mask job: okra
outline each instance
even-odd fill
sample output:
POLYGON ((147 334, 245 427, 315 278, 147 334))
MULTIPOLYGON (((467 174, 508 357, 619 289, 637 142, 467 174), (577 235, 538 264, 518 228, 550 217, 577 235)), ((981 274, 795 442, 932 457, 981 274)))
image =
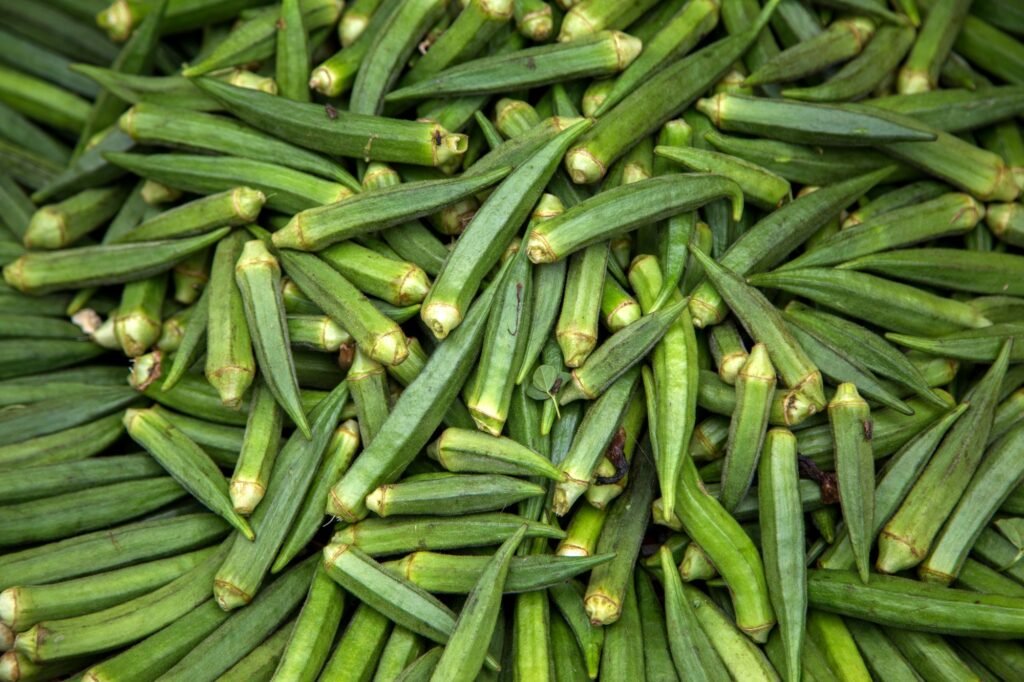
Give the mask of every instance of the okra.
POLYGON ((869 406, 858 394, 855 384, 843 383, 838 388, 828 408, 835 447, 835 461, 843 518, 855 557, 858 572, 864 582, 868 581, 870 547, 874 536, 874 465, 869 434, 873 431, 869 406))

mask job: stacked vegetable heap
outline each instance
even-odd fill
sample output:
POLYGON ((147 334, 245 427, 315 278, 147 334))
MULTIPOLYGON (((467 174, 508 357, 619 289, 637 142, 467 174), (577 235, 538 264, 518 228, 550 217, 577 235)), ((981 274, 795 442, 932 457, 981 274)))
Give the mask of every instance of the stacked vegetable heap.
POLYGON ((0 0, 0 665, 0 680, 375 680, 612 680, 1024 680, 1024 340, 1024 2, 990 0, 352 0, 115 0, 0 0))

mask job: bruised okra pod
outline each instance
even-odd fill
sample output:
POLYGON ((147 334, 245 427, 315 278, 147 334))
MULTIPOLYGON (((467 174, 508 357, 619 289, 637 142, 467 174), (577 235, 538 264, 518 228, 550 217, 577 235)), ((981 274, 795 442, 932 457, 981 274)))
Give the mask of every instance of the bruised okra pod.
POLYGON ((257 239, 246 242, 235 265, 235 280, 242 299, 245 317, 264 383, 287 414, 306 437, 311 437, 309 424, 302 405, 289 340, 284 307, 281 292, 281 276, 280 265, 261 240, 257 239))
POLYGON ((844 520, 856 561, 857 569, 863 581, 868 582, 869 566, 869 555, 874 536, 874 465, 871 443, 873 428, 869 407, 852 383, 842 383, 827 408, 832 431, 835 449, 835 463, 838 480, 840 500, 844 520))

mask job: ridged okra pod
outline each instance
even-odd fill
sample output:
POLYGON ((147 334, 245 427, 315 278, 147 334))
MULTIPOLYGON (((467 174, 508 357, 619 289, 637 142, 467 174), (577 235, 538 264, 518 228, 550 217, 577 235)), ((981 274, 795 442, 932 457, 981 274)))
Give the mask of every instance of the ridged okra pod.
POLYGON ((860 396, 854 384, 842 383, 827 407, 835 446, 834 456, 844 521, 855 557, 858 572, 864 582, 868 582, 869 566, 869 555, 874 536, 874 464, 871 448, 871 434, 873 430, 869 406, 860 396))

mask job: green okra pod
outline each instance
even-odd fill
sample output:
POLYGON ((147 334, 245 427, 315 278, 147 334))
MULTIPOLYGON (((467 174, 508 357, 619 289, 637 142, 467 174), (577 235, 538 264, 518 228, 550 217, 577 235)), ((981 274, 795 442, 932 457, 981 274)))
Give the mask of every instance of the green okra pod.
POLYGON ((785 50, 758 67, 745 79, 744 84, 750 86, 799 80, 858 55, 875 34, 876 23, 867 17, 842 17, 829 25, 824 31, 785 50))
POLYGON ((554 512, 559 515, 565 515, 591 483, 601 456, 616 435, 618 424, 628 405, 637 383, 639 372, 635 367, 628 370, 612 383, 589 408, 572 442, 572 446, 559 466, 562 473, 562 480, 556 484, 551 505, 554 512))
POLYGON ((666 67, 644 82, 604 115, 600 120, 566 155, 566 168, 575 183, 593 183, 603 178, 613 162, 640 140, 686 109, 731 67, 753 43, 768 21, 778 2, 770 2, 746 30, 723 39, 666 67))
POLYGON ((565 534, 558 529, 540 522, 528 521, 519 516, 506 513, 478 513, 471 515, 456 517, 431 516, 423 517, 369 518, 337 531, 331 539, 334 544, 351 544, 372 556, 393 554, 413 551, 417 549, 447 549, 490 545, 500 543, 510 536, 522 525, 528 525, 527 537, 560 538, 565 534))
POLYGON ((285 250, 279 253, 285 271, 321 309, 351 335, 356 342, 370 358, 387 365, 399 365, 408 357, 408 347, 400 327, 375 308, 365 296, 348 280, 324 261, 315 255, 285 250))
POLYGON ((511 438, 492 435, 473 430, 448 427, 428 449, 428 455, 439 462, 446 470, 459 473, 502 474, 516 476, 542 476, 554 480, 559 479, 558 469, 544 456, 511 438))
POLYGON ((932 90, 938 86, 939 73, 962 27, 971 4, 962 0, 940 0, 932 4, 919 31, 918 36, 905 63, 899 72, 897 80, 898 91, 902 94, 910 94, 932 90))
MULTIPOLYGON (((5 452, 6 458, 15 462, 21 458, 17 453, 23 443, 29 451, 41 456, 46 451, 37 446, 58 445, 54 441, 35 443, 35 447, 29 446, 27 441, 95 422, 100 418, 119 411, 138 398, 129 387, 107 386, 98 389, 84 400, 82 394, 72 394, 35 401, 0 413, 0 446, 15 446, 5 452)), ((97 430, 84 430, 65 434, 69 436, 81 436, 91 433, 96 434, 97 430)))
POLYGON ((700 625, 693 610, 693 604, 684 594, 682 582, 670 549, 664 546, 657 551, 660 561, 662 583, 665 594, 665 606, 668 643, 676 673, 679 677, 692 675, 696 680, 723 680, 728 678, 728 673, 704 630, 700 625))
POLYGON ((883 528, 879 541, 878 569, 890 573, 917 565, 924 559, 941 527, 955 506, 980 463, 983 447, 991 427, 999 385, 1005 373, 1009 358, 1010 343, 1006 343, 996 361, 966 397, 970 398, 969 407, 947 435, 898 510, 883 528), (921 504, 924 497, 931 501, 927 505, 921 504))
POLYGON ((0 101, 31 119, 60 130, 77 135, 85 126, 90 110, 89 103, 78 95, 68 91, 63 88, 7 66, 0 65, 0 101))
POLYGON ((727 510, 733 511, 743 498, 751 484, 757 467, 766 430, 776 378, 774 369, 765 346, 759 342, 752 349, 749 358, 737 376, 736 385, 736 406, 731 419, 722 475, 720 501, 727 510))
POLYGON ((759 465, 758 488, 759 519, 761 526, 761 542, 770 599, 777 616, 786 674, 785 679, 798 679, 806 622, 806 567, 803 550, 805 542, 803 518, 798 485, 798 470, 796 440, 791 433, 783 429, 772 429, 767 434, 759 465))
POLYGON ((216 389, 225 405, 231 408, 237 408, 252 382, 256 371, 251 341, 251 335, 245 312, 245 302, 236 281, 235 269, 248 235, 243 232, 234 232, 218 243, 215 251, 209 284, 210 300, 207 316, 207 335, 205 371, 206 378, 216 389))
POLYGON ((605 626, 605 646, 602 651, 601 671, 611 679, 644 679, 646 662, 644 636, 634 583, 631 579, 625 587, 622 597, 621 613, 618 619, 605 626))
MULTIPOLYGON (((690 601, 697 620, 717 653, 728 674, 733 677, 752 671, 761 679, 773 679, 777 678, 767 658, 756 645, 757 639, 747 632, 738 627, 718 605, 704 594, 690 585, 683 585, 684 598, 690 601)), ((767 639, 767 631, 763 636, 767 639)))
POLYGON ((948 260, 955 251, 945 248, 917 248, 896 250, 864 256, 840 265, 840 269, 862 270, 926 285, 956 291, 966 291, 985 294, 1018 296, 1024 292, 1019 283, 1019 272, 1024 263, 1024 259, 1020 255, 988 251, 983 252, 955 250, 956 258, 952 261, 948 260))
POLYGON ((886 334, 887 338, 902 346, 933 355, 977 362, 993 362, 997 357, 1004 342, 1010 339, 1013 343, 1010 359, 1018 362, 1022 352, 1021 347, 1024 343, 1020 340, 1024 331, 1024 324, 1019 322, 995 324, 976 330, 971 330, 932 338, 895 334, 886 334))
POLYGON ((207 507, 221 516, 249 539, 254 538, 250 526, 233 508, 228 493, 228 484, 216 465, 202 449, 160 415, 152 410, 128 409, 125 414, 124 419, 128 434, 148 451, 186 490, 207 507))
POLYGON ((911 95, 897 95, 878 98, 870 101, 873 106, 909 116, 933 128, 952 133, 967 131, 998 123, 1015 115, 1023 105, 1024 88, 1017 86, 988 87, 976 90, 959 89, 939 90, 911 95))
POLYGON ((354 192, 360 186, 339 163, 275 137, 269 137, 243 123, 201 112, 184 112, 179 109, 147 103, 142 103, 133 106, 119 121, 120 128, 138 142, 159 146, 210 151, 278 165, 307 173, 339 184, 354 192))
POLYGON ((591 623, 588 615, 583 606, 583 589, 577 582, 570 582, 549 588, 548 592, 561 616, 559 620, 570 630, 580 653, 580 662, 584 669, 582 676, 597 680, 604 641, 604 629, 591 623))
POLYGON ((835 463, 844 522, 855 558, 858 572, 864 582, 868 581, 870 548, 873 542, 875 525, 874 518, 874 462, 871 450, 871 435, 873 431, 870 410, 866 402, 860 396, 854 384, 842 383, 827 408, 833 434, 835 463))
POLYGON ((747 97, 722 93, 698 102, 696 107, 722 130, 758 135, 793 143, 839 146, 873 146, 885 143, 935 141, 936 134, 910 120, 896 120, 869 107, 851 104, 838 105, 805 103, 797 101, 747 97))
POLYGON ((658 146, 655 150, 656 154, 698 172, 715 173, 733 180, 739 185, 744 194, 745 199, 754 205, 767 210, 776 208, 791 198, 791 189, 788 181, 763 168, 749 162, 717 152, 685 147, 658 146))
POLYGON ((990 322, 965 303, 936 295, 918 288, 860 272, 820 268, 801 268, 754 275, 748 279, 755 286, 780 289, 796 294, 859 319, 869 318, 872 323, 892 331, 909 334, 937 335, 968 329, 989 326, 990 322), (874 305, 870 316, 865 308, 867 300, 875 301, 886 300, 887 306, 880 308, 874 305))
POLYGON ((749 356, 740 337, 738 329, 733 321, 727 320, 712 327, 708 338, 710 350, 715 362, 719 376, 728 384, 735 385, 737 375, 749 356))
POLYGON ((379 662, 373 680, 393 680, 399 677, 404 669, 424 653, 425 643, 418 635, 400 627, 396 627, 392 631, 381 653, 379 662))
POLYGON ((99 611, 142 595, 170 582, 208 558, 216 549, 210 547, 174 556, 84 577, 44 585, 13 587, 0 592, 0 619, 16 632, 22 631, 42 621, 62 619, 99 611))
POLYGON ((997 595, 984 595, 893 576, 873 576, 871 582, 865 586, 854 571, 810 570, 808 574, 808 597, 811 607, 884 625, 948 635, 1006 639, 1016 637, 1024 625, 1021 621, 1024 605, 1022 598, 997 595))
POLYGON ((235 281, 240 296, 257 361, 264 383, 285 412, 308 439, 311 435, 308 420, 303 410, 289 340, 285 312, 280 289, 281 266, 260 239, 245 242, 235 264, 235 281))
MULTIPOLYGON (((278 22, 281 16, 277 8, 255 10, 251 17, 240 22, 217 46, 201 59, 182 70, 182 75, 192 78, 225 68, 263 59, 274 56, 277 44, 278 22)), ((299 9, 305 28, 311 31, 321 27, 332 26, 340 16, 343 3, 336 0, 300 0, 299 9)))
POLYGON ((278 450, 283 424, 283 414, 272 394, 262 382, 254 388, 251 406, 248 413, 244 437, 240 447, 239 456, 229 484, 229 493, 233 508, 241 514, 251 514, 265 494, 278 450))
POLYGON ((121 243, 181 238, 205 233, 222 226, 239 226, 254 222, 266 201, 266 197, 261 191, 246 187, 238 187, 230 190, 201 198, 163 212, 141 223, 117 240, 121 243))
POLYGON ((280 661, 291 634, 294 624, 294 620, 279 628, 262 643, 247 654, 219 677, 222 682, 243 682, 247 680, 270 680, 280 661))
POLYGON ((324 667, 322 675, 330 679, 343 674, 352 675, 359 680, 369 680, 374 673, 391 629, 391 621, 383 615, 364 603, 360 603, 346 629, 339 639, 334 651, 324 667))
MULTIPOLYGON (((445 554, 420 550, 398 560, 385 562, 383 567, 431 593, 458 594, 468 594, 476 583, 487 562, 487 556, 445 554)), ((587 556, 570 556, 538 555, 515 556, 511 561, 509 575, 504 587, 505 593, 522 593, 562 584, 567 580, 610 560, 611 554, 587 556)))
POLYGON ((786 400, 787 410, 793 415, 788 419, 789 423, 796 423, 824 408, 825 400, 820 371, 815 367, 799 344, 792 335, 780 313, 755 289, 746 285, 738 276, 699 252, 693 254, 703 266, 710 280, 756 341, 765 344, 772 361, 790 392, 786 400))
POLYGON ((561 2, 563 8, 568 10, 563 20, 558 39, 563 42, 576 41, 593 33, 609 28, 627 27, 657 3, 650 0, 641 0, 628 6, 622 6, 618 3, 599 0, 592 0, 588 2, 561 2))
POLYGON ((1019 423, 992 445, 937 538, 934 546, 919 570, 925 581, 950 584, 959 572, 968 553, 987 522, 995 513, 1005 498, 1024 476, 1024 471, 1020 467, 1023 427, 1019 423))
POLYGON ((980 221, 984 212, 983 206, 968 194, 950 193, 929 201, 888 212, 874 219, 848 227, 818 243, 814 249, 786 263, 780 270, 833 265, 897 247, 964 233, 974 228, 980 221))
POLYGON ((367 191, 353 198, 300 212, 283 228, 275 232, 273 240, 276 247, 314 251, 318 251, 331 244, 379 230, 401 225, 410 220, 425 216, 493 185, 508 174, 508 166, 470 177, 420 181, 367 191))
POLYGON ((695 543, 689 543, 685 549, 682 560, 679 565, 678 572, 684 582, 707 581, 716 578, 718 574, 717 570, 711 562, 706 553, 695 543))
POLYGON ((36 249, 62 249, 72 244, 110 219, 116 212, 126 197, 127 187, 115 184, 107 187, 85 190, 58 203, 42 207, 33 214, 23 239, 26 247, 36 249))
POLYGON ((310 680, 315 679, 326 661, 344 610, 344 593, 339 585, 327 574, 322 565, 318 563, 305 599, 291 632, 274 675, 283 679, 310 680))
POLYGON ((464 390, 465 403, 478 429, 497 436, 501 434, 508 416, 515 383, 515 372, 521 364, 527 338, 523 329, 529 317, 532 297, 530 264, 524 252, 520 251, 513 256, 487 323, 477 369, 469 379, 464 390))
POLYGON ((783 91, 784 97, 807 101, 852 101, 870 93, 886 79, 904 58, 914 43, 915 31, 909 26, 888 23, 879 27, 874 36, 858 55, 822 84, 804 87, 788 88, 783 91))
POLYGON ((548 85, 558 82, 593 76, 610 75, 624 70, 641 51, 640 41, 624 33, 611 31, 598 33, 571 42, 535 47, 473 60, 445 70, 429 78, 393 91, 386 96, 386 101, 394 102, 438 96, 478 95, 548 85))
POLYGON ((333 320, 325 315, 293 315, 289 314, 286 319, 290 344, 294 347, 325 352, 337 352, 344 345, 352 343, 352 337, 333 320))
MULTIPOLYGON (((140 453, 62 462, 32 461, 32 466, 21 470, 16 476, 8 476, 4 499, 11 503, 25 501, 70 492, 80 487, 147 478, 160 475, 163 470, 145 454, 140 453)), ((120 418, 119 414, 105 419, 120 418)))
POLYGON ((26 293, 41 294, 63 289, 125 282, 150 276, 167 270, 184 257, 216 242, 228 233, 226 228, 196 237, 129 245, 90 246, 47 252, 28 253, 4 267, 4 280, 11 286, 26 293))
MULTIPOLYGON (((569 259, 560 310, 555 326, 555 337, 562 354, 564 364, 568 367, 580 367, 593 351, 597 344, 600 303, 597 293, 607 275, 609 248, 605 241, 585 247, 569 259)), ((545 267, 555 263, 538 266, 545 267)))
POLYGON ((338 426, 327 445, 327 450, 293 524, 271 568, 271 573, 277 573, 306 546, 322 523, 324 501, 331 486, 336 482, 351 463, 357 453, 360 443, 358 427, 351 419, 338 426))
POLYGON ((530 231, 527 249, 530 259, 535 263, 550 263, 565 257, 584 247, 628 232, 640 226, 695 209, 715 199, 728 198, 732 202, 734 217, 742 215, 743 199, 740 187, 726 177, 703 174, 671 174, 621 186, 601 193, 568 210, 563 214, 536 226, 530 231))
POLYGON ((39 623, 18 635, 15 644, 17 650, 37 663, 106 650, 134 642, 168 625, 209 599, 209 581, 224 553, 221 547, 192 569, 158 589, 118 605, 85 615, 39 623))
POLYGON ((431 678, 439 682, 447 680, 472 680, 482 669, 492 635, 500 614, 502 594, 514 553, 524 538, 527 529, 524 524, 502 544, 485 566, 476 584, 460 614, 431 678))
POLYGON ((529 215, 568 146, 591 125, 588 121, 580 121, 567 128, 552 139, 502 181, 481 206, 459 240, 435 281, 423 304, 421 316, 436 338, 443 339, 461 323, 485 273, 495 265, 511 239, 513 233, 529 215))
POLYGON ((137 358, 147 351, 159 338, 162 324, 161 313, 167 288, 167 276, 165 272, 142 280, 128 283, 123 288, 121 302, 116 313, 113 317, 115 335, 121 348, 128 357, 137 358))
POLYGON ((367 357, 357 348, 346 378, 356 409, 362 442, 368 445, 378 433, 390 410, 390 398, 388 392, 387 381, 383 366, 367 357))
POLYGON ((233 538, 228 554, 216 572, 213 591, 218 604, 226 610, 233 610, 250 602, 259 590, 274 559, 299 511, 302 500, 310 485, 325 448, 347 397, 347 386, 342 382, 312 410, 310 416, 313 439, 307 440, 300 432, 293 433, 278 454, 270 478, 277 485, 272 485, 250 519, 256 535, 255 542, 237 535, 233 538))
POLYGON ((381 486, 366 497, 367 508, 382 517, 405 514, 425 514, 430 513, 457 516, 481 512, 498 511, 513 503, 545 493, 544 488, 536 484, 501 475, 445 474, 437 474, 419 479, 381 486))
POLYGON ((275 77, 281 96, 300 102, 308 102, 310 98, 307 83, 310 66, 309 61, 308 30, 315 28, 313 21, 308 27, 303 15, 301 0, 284 0, 281 5, 277 26, 275 61, 275 77))
POLYGON ((593 556, 596 551, 596 546, 607 517, 608 507, 599 508, 590 504, 581 504, 576 509, 566 529, 566 536, 559 544, 555 554, 562 556, 579 556, 586 557, 593 556))

